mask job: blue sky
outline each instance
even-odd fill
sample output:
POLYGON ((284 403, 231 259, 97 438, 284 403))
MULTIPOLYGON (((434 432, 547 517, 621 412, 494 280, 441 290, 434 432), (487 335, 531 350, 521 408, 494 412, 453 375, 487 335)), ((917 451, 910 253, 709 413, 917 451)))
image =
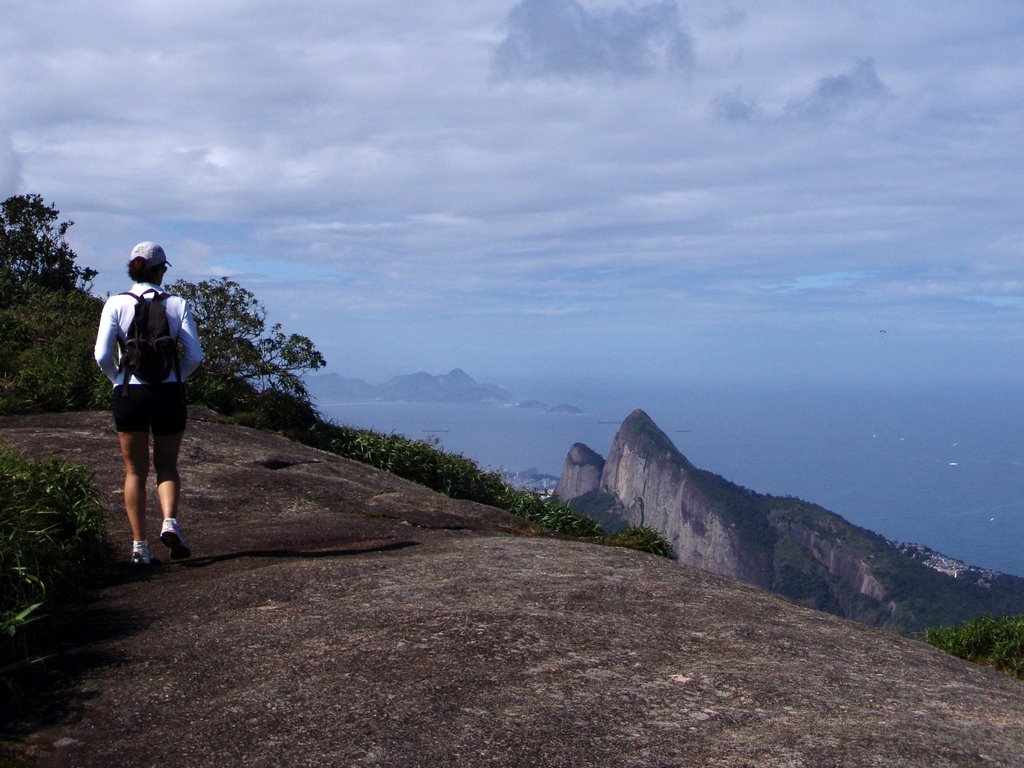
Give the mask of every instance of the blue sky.
POLYGON ((99 269, 98 292, 123 290, 126 258, 134 242, 150 238, 164 244, 178 278, 232 277, 257 294, 284 329, 309 335, 327 357, 330 371, 374 381, 417 370, 440 373, 457 366, 490 381, 554 374, 667 381, 906 381, 1024 379, 1024 5, 1018 2, 613 2, 546 0, 411 3, 148 0, 133 3, 0 0, 0 194, 39 193, 75 222, 69 236, 82 264, 99 269))

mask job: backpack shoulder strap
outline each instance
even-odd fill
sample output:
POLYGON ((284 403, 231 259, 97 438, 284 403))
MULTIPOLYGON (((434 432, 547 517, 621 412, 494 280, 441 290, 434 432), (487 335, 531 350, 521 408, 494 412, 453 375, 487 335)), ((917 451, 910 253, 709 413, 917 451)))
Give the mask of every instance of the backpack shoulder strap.
POLYGON ((159 291, 155 288, 147 288, 140 294, 136 294, 130 291, 126 291, 119 294, 133 297, 137 302, 144 300, 147 294, 153 294, 153 300, 164 300, 172 296, 168 293, 159 291))
MULTIPOLYGON (((119 374, 123 371, 124 375, 122 383, 122 395, 127 398, 127 393, 128 381, 131 374, 126 363, 125 357, 126 343, 118 335, 117 340, 121 355, 118 366, 119 374)), ((132 297, 136 303, 135 311, 137 317, 139 309, 139 304, 145 301, 143 297, 130 291, 126 291, 119 294, 132 297)), ((134 319, 129 330, 136 330, 136 324, 134 319)))

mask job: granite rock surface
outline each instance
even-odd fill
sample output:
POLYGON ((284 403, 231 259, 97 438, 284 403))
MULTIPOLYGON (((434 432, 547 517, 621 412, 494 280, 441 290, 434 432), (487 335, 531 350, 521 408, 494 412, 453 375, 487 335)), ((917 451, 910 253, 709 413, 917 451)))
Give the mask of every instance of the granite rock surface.
MULTIPOLYGON (((3 728, 5 749, 38 766, 180 765, 199 766, 774 766, 1024 766, 1024 684, 897 635, 805 608, 749 584, 639 553, 539 535, 530 525, 492 508, 448 499, 384 473, 260 432, 229 425, 196 411, 182 448, 183 524, 193 546, 193 558, 140 571, 115 561, 65 614, 62 655, 52 664, 52 681, 37 704, 20 710, 3 728)), ((57 455, 89 466, 106 497, 112 538, 127 539, 119 498, 122 468, 114 432, 105 413, 0 418, 0 441, 34 456, 57 455)))

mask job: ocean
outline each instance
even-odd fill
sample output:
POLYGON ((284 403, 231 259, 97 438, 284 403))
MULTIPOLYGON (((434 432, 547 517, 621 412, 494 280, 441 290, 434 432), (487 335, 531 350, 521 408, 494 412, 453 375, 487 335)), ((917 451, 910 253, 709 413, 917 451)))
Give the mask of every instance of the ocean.
POLYGON ((972 565, 1024 576, 1024 398, 1012 387, 897 387, 617 385, 519 381, 512 390, 521 398, 572 404, 585 412, 578 416, 514 407, 428 403, 321 403, 322 412, 339 423, 438 441, 442 449, 468 456, 484 468, 519 472, 528 468, 557 477, 571 444, 580 441, 605 457, 621 421, 634 409, 643 408, 693 464, 760 493, 794 496, 820 505, 892 540, 919 543, 972 565))

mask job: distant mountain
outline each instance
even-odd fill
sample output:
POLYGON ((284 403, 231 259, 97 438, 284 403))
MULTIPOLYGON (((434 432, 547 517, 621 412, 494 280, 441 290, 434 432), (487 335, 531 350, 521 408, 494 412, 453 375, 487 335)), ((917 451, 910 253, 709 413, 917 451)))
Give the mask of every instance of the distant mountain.
POLYGON ((320 403, 365 401, 471 403, 509 404, 515 402, 514 396, 503 388, 495 385, 479 383, 459 368, 444 375, 433 375, 422 372, 394 377, 384 384, 370 384, 360 379, 348 379, 336 374, 311 375, 304 379, 312 397, 320 403))
POLYGON ((530 400, 522 402, 516 404, 518 408, 541 410, 551 413, 566 415, 580 415, 584 412, 573 405, 565 404, 560 404, 553 406, 538 400, 530 400))
POLYGON ((670 541, 680 562, 750 582, 810 606, 869 624, 911 633, 984 615, 1024 614, 1024 579, 966 566, 921 546, 896 544, 817 505, 794 498, 758 494, 690 464, 645 412, 636 410, 626 418, 614 438, 607 460, 582 443, 570 449, 554 495, 613 529, 642 524, 660 532, 670 541))
POLYGON ((305 381, 311 395, 320 403, 364 401, 469 403, 507 404, 516 402, 514 396, 502 387, 477 382, 470 376, 460 369, 454 369, 446 375, 433 375, 422 372, 394 377, 384 384, 370 384, 360 379, 348 379, 336 374, 315 375, 306 377, 305 381))
POLYGON ((478 382, 461 369, 454 369, 447 374, 433 375, 422 372, 394 377, 384 384, 371 384, 361 379, 349 379, 333 373, 307 376, 304 380, 311 396, 321 405, 356 402, 410 402, 473 403, 499 405, 510 405, 522 408, 543 410, 554 414, 577 415, 584 412, 574 406, 566 404, 552 406, 537 400, 519 401, 512 393, 500 386, 478 382))

